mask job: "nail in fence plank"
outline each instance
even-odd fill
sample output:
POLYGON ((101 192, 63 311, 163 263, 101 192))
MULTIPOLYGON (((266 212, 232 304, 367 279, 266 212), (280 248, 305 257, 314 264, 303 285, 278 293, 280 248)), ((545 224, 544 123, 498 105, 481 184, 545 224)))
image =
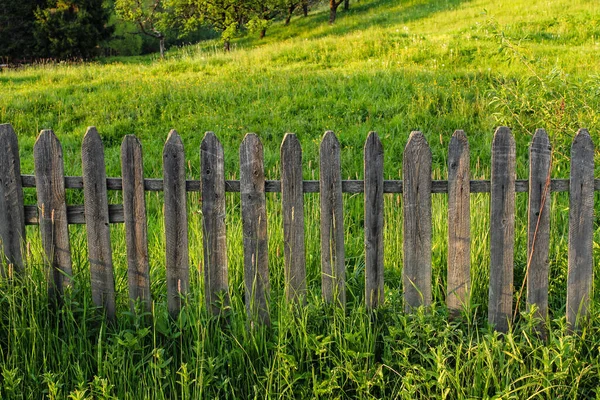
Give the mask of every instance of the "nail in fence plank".
POLYGON ((146 210, 144 188, 142 150, 141 144, 134 135, 125 135, 121 147, 121 160, 123 183, 123 200, 128 266, 128 275, 130 307, 133 312, 135 303, 138 299, 144 302, 145 311, 151 310, 151 303, 148 254, 146 210))
POLYGON ((10 124, 0 124, 0 168, 0 236, 5 259, 0 264, 0 276, 6 276, 8 271, 4 270, 5 265, 19 275, 23 273, 24 267, 21 249, 25 239, 25 223, 22 184, 20 169, 20 162, 17 136, 10 124))
POLYGON ((536 305, 538 310, 537 317, 543 319, 547 318, 548 308, 549 256, 550 224, 550 193, 551 171, 551 146, 547 133, 542 129, 537 129, 534 135, 530 147, 530 168, 529 191, 528 222, 527 305, 536 305))
POLYGON ((423 305, 428 306, 432 300, 431 280, 432 276, 431 265, 432 239, 431 204, 431 173, 432 157, 430 148, 424 136, 421 132, 416 131, 411 133, 404 152, 403 163, 403 179, 404 241, 403 245, 404 259, 403 280, 405 304, 405 311, 409 311, 413 308, 423 305))
POLYGON ((382 304, 384 300, 384 244, 383 240, 384 220, 383 173, 384 152, 381 142, 376 132, 369 132, 364 148, 364 203, 365 247, 365 301, 367 309, 372 309, 382 304))
POLYGON ((464 131, 456 130, 450 141, 448 155, 448 250, 447 273, 447 307, 452 315, 456 315, 462 310, 469 305, 470 285, 470 246, 471 242, 470 233, 470 166, 469 143, 464 131))
POLYGON ((96 306, 103 307, 108 318, 115 319, 115 288, 109 224, 110 223, 106 183, 105 161, 103 144, 95 127, 90 127, 85 134, 82 145, 82 171, 84 186, 84 208, 90 268, 92 300, 96 306))
POLYGON ((488 314, 488 322, 501 332, 507 332, 511 316, 513 293, 513 270, 514 248, 515 206, 515 141, 509 128, 501 127, 496 130, 493 141, 492 148, 491 195, 491 208, 490 233, 491 241, 490 245, 491 257, 488 314))
POLYGON ((594 198, 593 190, 594 180, 594 146, 588 131, 584 129, 580 129, 574 139, 571 148, 570 200, 569 223, 569 241, 567 291, 567 322, 572 327, 577 328, 579 319, 585 317, 588 312, 593 280, 593 242, 594 198))
POLYGON ((305 302, 306 290, 306 267, 304 223, 304 202, 302 174, 302 149, 296 135, 288 133, 284 138, 280 149, 281 159, 281 182, 285 265, 285 285, 286 299, 291 302, 298 301, 305 302))
POLYGON ((222 310, 218 303, 219 299, 223 297, 225 305, 229 305, 227 251, 225 218, 226 214, 225 190, 224 152, 221 144, 213 132, 206 132, 200 148, 201 158, 201 179, 202 201, 203 229, 204 273, 205 298, 206 304, 215 314, 222 310))
POLYGON ((189 265, 188 226, 186 192, 185 158, 183 142, 175 130, 171 130, 164 146, 163 153, 164 188, 164 212, 166 247, 166 267, 168 310, 173 319, 177 316, 181 308, 183 298, 189 293, 189 265))
POLYGON ((39 135, 34 146, 34 158, 38 206, 40 214, 40 229, 43 249, 44 248, 49 298, 55 298, 63 293, 64 288, 71 285, 72 266, 66 210, 64 180, 64 169, 62 149, 60 143, 52 130, 43 130, 39 135))
POLYGON ((243 234, 244 261, 245 298, 247 311, 251 320, 258 316, 258 320, 266 324, 270 324, 269 309, 269 299, 270 289, 268 263, 268 248, 264 169, 263 162, 263 147, 257 135, 247 133, 240 147, 240 182, 243 234))
POLYGON ((334 302, 344 307, 346 301, 345 284, 345 259, 344 236, 342 190, 340 154, 340 144, 335 134, 331 131, 327 131, 324 135, 320 147, 320 200, 321 214, 320 218, 321 238, 322 290, 322 294, 325 301, 330 303, 334 302))

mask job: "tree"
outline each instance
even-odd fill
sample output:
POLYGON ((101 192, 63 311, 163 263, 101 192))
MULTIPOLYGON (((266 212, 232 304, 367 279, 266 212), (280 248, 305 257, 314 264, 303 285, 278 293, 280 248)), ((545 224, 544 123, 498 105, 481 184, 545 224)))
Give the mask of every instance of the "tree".
POLYGON ((261 39, 265 37, 266 31, 272 20, 285 12, 287 5, 285 0, 256 0, 247 2, 247 10, 249 18, 248 27, 251 31, 258 31, 261 39))
POLYGON ((330 6, 330 10, 329 25, 333 24, 336 18, 337 10, 340 5, 345 1, 343 0, 338 0, 340 1, 333 0, 329 0, 330 6))
POLYGON ((182 25, 185 31, 191 31, 203 25, 208 25, 220 32, 223 45, 225 51, 229 51, 231 41, 241 26, 245 24, 249 18, 248 11, 249 9, 247 1, 233 0, 168 0, 174 16, 173 20, 177 23, 182 25))
POLYGON ((289 25, 293 14, 299 6, 301 7, 304 17, 308 17, 309 6, 318 2, 317 0, 289 0, 286 2, 287 10, 287 14, 285 22, 285 25, 289 25))
POLYGON ((165 5, 163 0, 115 0, 115 8, 117 15, 122 19, 134 23, 138 28, 140 33, 158 39, 160 48, 160 56, 164 59, 166 33, 169 24, 170 12, 165 5))
POLYGON ((0 57, 10 61, 16 59, 31 58, 36 56, 36 42, 34 33, 35 25, 35 13, 36 9, 44 4, 45 0, 30 0, 6 1, 0 1, 0 57))
POLYGON ((100 50, 100 44, 108 39, 112 33, 112 29, 108 24, 109 12, 103 5, 103 0, 50 0, 44 9, 38 8, 35 14, 35 31, 34 35, 37 41, 37 56, 48 57, 63 59, 81 58, 86 59, 96 56, 100 50))

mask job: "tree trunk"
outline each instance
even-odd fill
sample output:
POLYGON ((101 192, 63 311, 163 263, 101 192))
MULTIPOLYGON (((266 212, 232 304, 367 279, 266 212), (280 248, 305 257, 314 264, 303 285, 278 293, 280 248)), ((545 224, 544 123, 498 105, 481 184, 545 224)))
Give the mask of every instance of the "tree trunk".
POLYGON ((160 36, 159 38, 160 54, 161 59, 164 59, 165 47, 165 38, 164 36, 160 36))
POLYGON ((288 13, 284 24, 285 26, 289 25, 290 21, 291 21, 292 15, 296 7, 296 3, 294 3, 290 5, 288 9, 288 13))
POLYGON ((349 10, 349 2, 351 1, 347 0, 344 0, 344 9, 345 11, 349 10))
POLYGON ((336 0, 330 0, 330 11, 329 24, 332 25, 336 19, 337 9, 341 2, 340 0, 340 3, 336 2, 336 0))
POLYGON ((309 6, 307 1, 305 0, 302 3, 303 16, 306 17, 308 16, 309 6))
POLYGON ((223 47, 225 52, 229 52, 230 50, 230 41, 231 40, 228 39, 224 40, 223 45, 225 47, 223 47))
POLYGON ((265 37, 267 28, 266 27, 262 27, 259 34, 259 38, 262 39, 265 37))

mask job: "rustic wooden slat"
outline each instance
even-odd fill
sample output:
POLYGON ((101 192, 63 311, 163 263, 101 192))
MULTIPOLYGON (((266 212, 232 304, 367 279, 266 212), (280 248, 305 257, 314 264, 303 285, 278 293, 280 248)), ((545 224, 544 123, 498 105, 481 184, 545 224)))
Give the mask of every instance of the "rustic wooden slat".
MULTIPOLYGON (((360 180, 342 180, 342 191, 345 193, 362 193, 364 190, 364 182, 360 180)), ((488 180, 472 180, 470 183, 470 193, 489 193, 491 188, 491 182, 488 180)), ((384 180, 384 193, 402 193, 403 184, 401 180, 384 180)), ((568 192, 570 179, 552 179, 551 184, 551 192, 568 192)), ((163 191, 163 181, 160 179, 144 179, 144 186, 146 191, 163 191)), ((83 183, 81 177, 65 177, 65 187, 68 189, 79 189, 83 188, 83 183)), ((309 180, 303 182, 303 193, 319 193, 320 189, 319 181, 309 180)), ((432 180, 432 193, 448 193, 448 181, 432 180)), ((265 183, 265 192, 281 192, 281 185, 280 181, 274 180, 267 180, 265 183)), ((122 190, 122 182, 121 178, 107 178, 107 190, 122 190)), ((186 191, 191 192, 200 192, 201 182, 197 180, 186 180, 186 191)), ((240 185, 239 181, 233 180, 226 180, 225 183, 226 192, 240 192, 240 185)), ((515 192, 527 192, 529 188, 529 184, 528 180, 515 180, 515 192)), ((22 175, 22 187, 35 187, 35 177, 32 175, 22 175)), ((600 191, 600 179, 594 179, 594 191, 600 191)))
POLYGON ((403 281, 405 305, 405 310, 409 311, 413 308, 423 305, 428 306, 432 301, 431 264, 432 245, 431 196, 431 172, 432 158, 430 148, 422 132, 414 131, 410 136, 404 152, 403 165, 404 190, 403 195, 404 225, 404 241, 403 245, 404 259, 403 281))
POLYGON ((507 332, 511 317, 513 290, 514 231, 515 221, 515 141, 509 128, 501 127, 496 130, 492 144, 491 197, 490 246, 491 258, 489 291, 488 320, 499 332, 507 332))
MULTIPOLYGON (((113 265, 110 234, 108 200, 107 196, 104 148, 100 137, 95 127, 89 127, 85 135, 82 144, 82 171, 84 186, 84 207, 90 268, 92 300, 96 306, 102 307, 110 320, 115 318, 115 291, 113 265)), ((67 210, 67 220, 70 214, 67 210)))
POLYGON ((38 207, 40 211, 40 232, 45 255, 45 261, 48 284, 49 298, 55 298, 63 293, 64 288, 71 285, 72 267, 66 211, 64 180, 64 169, 62 149, 60 143, 52 130, 43 130, 39 135, 34 146, 34 158, 38 207))
POLYGON ((290 302, 305 302, 306 292, 306 267, 304 223, 304 199, 302 183, 302 151, 300 143, 295 135, 287 133, 283 140, 280 151, 281 158, 282 208, 284 237, 285 275, 285 287, 286 299, 290 302))
POLYGON ((0 265, 0 276, 5 277, 11 269, 18 275, 22 275, 24 268, 22 253, 22 245, 25 240, 25 228, 23 198, 23 194, 21 180, 19 151, 17 137, 10 124, 0 124, 0 171, 0 235, 4 257, 0 265))
POLYGON ((266 324, 270 324, 269 307, 270 285, 269 281, 267 224, 265 191, 264 164, 263 147, 257 135, 247 133, 240 147, 240 181, 243 235, 244 260, 245 299, 248 316, 252 321, 256 318, 266 324))
POLYGON ((530 180, 528 212, 528 240, 527 285, 527 306, 536 305, 538 310, 537 317, 545 320, 548 313, 549 252, 550 228, 550 198, 551 146, 547 133, 542 129, 537 129, 530 145, 530 180))
POLYGON ((574 139, 571 148, 571 172, 569 222, 569 240, 567 290, 567 323, 572 327, 577 328, 579 319, 587 316, 591 294, 593 279, 593 241, 594 201, 593 187, 594 175, 594 146, 588 131, 584 129, 580 129, 574 139))
MULTIPOLYGON (((67 207, 67 220, 69 224, 86 224, 85 215, 85 209, 84 205, 72 205, 67 207)), ((123 204, 108 204, 109 219, 109 223, 124 223, 123 204)), ((24 208, 25 225, 39 225, 39 218, 38 207, 33 205, 26 205, 24 208)))
POLYGON ((202 193, 203 237, 205 299, 207 308, 211 309, 213 313, 218 313, 221 309, 218 300, 223 297, 224 305, 229 305, 227 251, 225 218, 226 214, 225 190, 224 152, 221 144, 213 132, 206 132, 200 148, 201 157, 202 193))
POLYGON ((189 262, 187 206, 186 193, 186 179, 184 147, 181 138, 175 130, 171 130, 164 146, 163 153, 164 193, 164 218, 165 224, 166 254, 167 303, 169 314, 175 319, 181 309, 182 301, 189 292, 189 262))
POLYGON ((470 233, 470 160, 468 140, 463 130, 456 130, 450 141, 448 153, 448 249, 447 272, 447 294, 446 303, 451 314, 456 315, 469 305, 470 285, 470 246, 471 242, 470 233))
POLYGON ((383 170, 384 156, 383 147, 376 132, 370 132, 364 146, 364 210, 365 250, 365 302, 367 309, 373 309, 383 304, 384 298, 384 242, 383 238, 384 224, 383 170))
POLYGON ((346 301, 345 284, 345 258, 343 212, 340 149, 339 141, 333 131, 328 131, 324 134, 320 147, 320 203, 321 213, 320 217, 321 239, 322 290, 323 297, 326 302, 339 304, 343 307, 346 301))
POLYGON ((122 141, 121 150, 121 171, 123 178, 123 201, 127 249, 130 308, 133 312, 135 303, 138 299, 143 302, 146 311, 151 310, 151 301, 149 271, 146 210, 144 190, 142 148, 140 143, 134 135, 126 135, 122 141))

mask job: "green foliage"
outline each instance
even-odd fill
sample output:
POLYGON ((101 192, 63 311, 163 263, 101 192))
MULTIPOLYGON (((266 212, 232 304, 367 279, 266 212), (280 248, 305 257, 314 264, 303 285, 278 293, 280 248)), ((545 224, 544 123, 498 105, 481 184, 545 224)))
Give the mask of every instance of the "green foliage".
POLYGON ((35 22, 35 11, 46 2, 43 0, 20 0, 18 1, 4 1, 0 2, 0 59, 17 59, 34 57, 36 53, 36 44, 34 34, 35 22))
POLYGON ((36 12, 36 24, 35 35, 37 42, 39 56, 63 59, 87 59, 98 55, 100 51, 100 45, 110 37, 112 30, 107 24, 109 15, 108 11, 103 5, 103 0, 52 0, 47 3, 46 7, 36 12))

